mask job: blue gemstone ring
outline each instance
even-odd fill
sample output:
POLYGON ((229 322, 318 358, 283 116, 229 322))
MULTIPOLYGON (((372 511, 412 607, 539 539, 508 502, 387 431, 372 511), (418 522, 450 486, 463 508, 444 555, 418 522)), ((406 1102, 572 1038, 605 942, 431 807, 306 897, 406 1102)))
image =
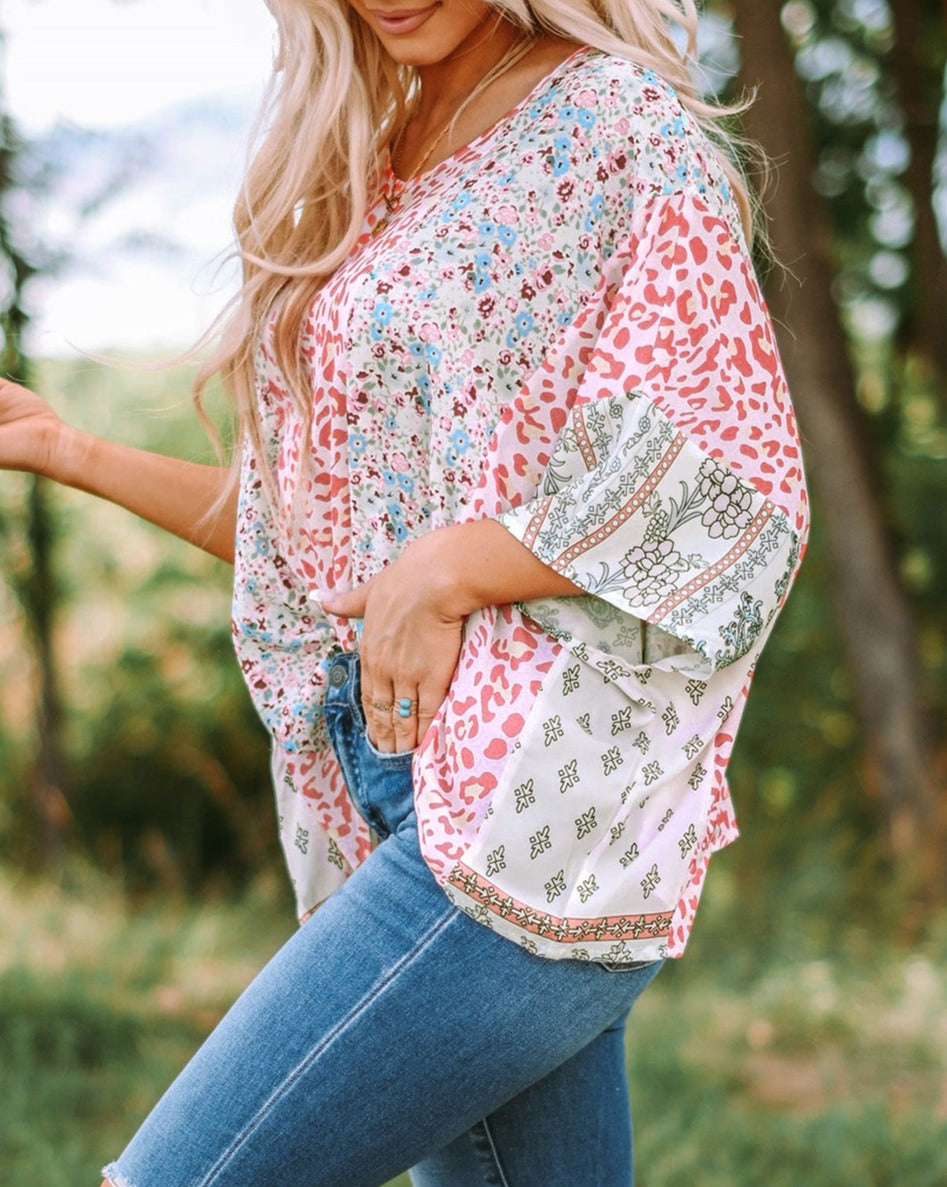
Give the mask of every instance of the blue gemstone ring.
POLYGON ((398 716, 403 719, 411 717, 417 703, 409 698, 400 698, 396 703, 398 716))

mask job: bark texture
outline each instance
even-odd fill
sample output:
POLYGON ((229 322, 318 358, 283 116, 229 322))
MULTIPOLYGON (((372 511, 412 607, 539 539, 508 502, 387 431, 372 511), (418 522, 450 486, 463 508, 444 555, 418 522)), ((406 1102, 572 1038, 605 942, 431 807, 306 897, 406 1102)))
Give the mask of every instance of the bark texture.
MULTIPOLYGON (((24 517, 29 558, 23 570, 6 574, 22 605, 38 676, 38 688, 35 695, 35 751, 27 779, 36 826, 37 847, 41 860, 53 866, 60 861, 73 818, 64 789, 62 717, 54 643, 54 623, 58 594, 52 567, 53 532, 44 479, 30 479, 24 517)), ((9 278, 9 293, 0 312, 0 367, 5 375, 20 383, 29 383, 28 366, 21 346, 28 319, 23 294, 37 271, 15 243, 3 211, 3 198, 18 186, 15 167, 19 146, 10 118, 0 112, 0 254, 9 278)), ((0 506, 0 544, 12 529, 0 506)), ((29 695, 26 679, 22 694, 29 695)), ((0 52, 4 42, 0 32, 0 52)))
POLYGON ((836 268, 829 213, 810 183, 814 162, 807 104, 780 21, 780 3, 735 0, 735 28, 741 39, 744 83, 758 89, 758 100, 745 117, 746 130, 778 165, 778 179, 768 199, 773 252, 798 280, 774 270, 769 298, 800 423, 816 504, 829 544, 835 608, 855 684, 867 758, 867 784, 882 802, 890 852, 906 888, 925 897, 943 895, 943 860, 937 846, 943 828, 933 786, 933 764, 919 697, 920 675, 915 630, 908 601, 894 563, 862 411, 858 403, 845 334, 831 291, 836 268))
POLYGON ((907 349, 915 349, 935 373, 942 394, 947 380, 947 265, 933 204, 933 179, 939 129, 939 111, 944 74, 943 59, 947 5, 935 0, 889 0, 896 34, 892 60, 911 158, 904 179, 914 205, 915 223, 912 250, 912 302, 905 335, 907 349))

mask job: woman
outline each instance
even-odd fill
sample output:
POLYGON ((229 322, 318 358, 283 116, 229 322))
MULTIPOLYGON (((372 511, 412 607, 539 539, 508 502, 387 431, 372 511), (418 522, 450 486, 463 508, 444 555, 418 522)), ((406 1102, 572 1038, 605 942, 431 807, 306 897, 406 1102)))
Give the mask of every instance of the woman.
POLYGON ((690 0, 434 0, 271 0, 281 40, 269 120, 235 215, 246 272, 241 301, 209 371, 222 370, 238 400, 245 442, 237 497, 224 473, 95 441, 61 424, 37 396, 7 385, 2 396, 1 460, 110 498, 235 563, 234 628, 238 657, 270 733, 283 843, 305 925, 250 986, 106 1174, 113 1187, 379 1184, 410 1166, 415 1184, 608 1185, 631 1183, 631 1140, 622 1048, 625 1014, 665 958, 682 954, 711 853, 737 836, 724 773, 754 664, 798 566, 806 531, 805 494, 795 427, 772 335, 744 244, 747 205, 741 179, 710 139, 715 114, 697 99, 665 22, 695 31, 690 0))

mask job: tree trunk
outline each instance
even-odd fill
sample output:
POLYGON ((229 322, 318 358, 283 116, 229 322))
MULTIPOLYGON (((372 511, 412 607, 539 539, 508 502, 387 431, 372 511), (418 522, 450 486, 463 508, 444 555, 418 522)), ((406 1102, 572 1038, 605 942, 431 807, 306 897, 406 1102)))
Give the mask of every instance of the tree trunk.
POLYGON ((809 112, 780 21, 780 5, 772 0, 735 0, 735 28, 742 42, 743 83, 758 88, 758 100, 745 117, 746 130, 779 165, 778 179, 768 204, 772 219, 771 242, 776 257, 796 275, 801 291, 776 269, 769 296, 804 441, 807 464, 829 545, 836 613, 854 680, 866 751, 869 789, 881 796, 890 853, 909 891, 931 897, 943 893, 943 859, 937 843, 942 829, 933 789, 933 765, 918 694, 921 679, 914 625, 885 530, 878 475, 874 472, 844 332, 831 292, 835 269, 831 228, 827 210, 810 184, 815 159, 808 130, 809 112))
POLYGON ((947 263, 933 206, 933 180, 939 128, 939 110, 943 84, 943 55, 930 47, 931 37, 942 50, 945 39, 943 27, 939 27, 947 12, 938 13, 936 0, 927 0, 925 15, 919 12, 918 0, 890 0, 896 39, 892 59, 911 157, 904 180, 913 200, 915 219, 912 253, 912 279, 913 299, 905 336, 907 347, 916 349, 935 373, 942 393, 947 379, 947 263))
MULTIPOLYGON (((39 675, 39 686, 35 710, 36 746, 28 780, 37 826, 38 849, 43 862, 53 864, 61 858, 72 816, 63 788, 62 717, 53 642, 56 589, 52 566, 53 532, 43 479, 31 480, 25 512, 27 541, 29 548, 29 568, 25 574, 11 574, 12 585, 22 603, 39 675)), ((0 315, 0 365, 4 374, 21 383, 28 383, 27 364, 22 349, 23 334, 29 318, 24 307, 24 293, 36 270, 11 238, 10 229, 3 212, 2 199, 16 187, 15 166, 18 143, 10 118, 0 112, 0 256, 7 262, 11 289, 0 315)), ((0 538, 9 528, 0 512, 0 538)), ((4 44, 0 30, 0 52, 4 44)))
POLYGON ((44 864, 57 865, 64 854, 66 836, 73 823, 73 817, 63 790, 62 715, 53 642, 53 633, 56 592, 52 567, 53 538, 44 480, 35 478, 31 483, 28 501, 28 536, 32 564, 25 602, 39 675, 39 685, 36 710, 37 740, 30 778, 32 800, 38 821, 39 850, 44 864))

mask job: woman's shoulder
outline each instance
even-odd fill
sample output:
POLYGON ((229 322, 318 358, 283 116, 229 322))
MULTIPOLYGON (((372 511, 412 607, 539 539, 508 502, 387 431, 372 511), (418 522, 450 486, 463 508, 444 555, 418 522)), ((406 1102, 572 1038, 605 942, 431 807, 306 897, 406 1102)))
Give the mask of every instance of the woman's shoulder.
POLYGON ((579 48, 562 66, 558 89, 572 100, 577 107, 586 107, 603 116, 610 114, 616 119, 634 117, 641 121, 661 118, 670 110, 684 110, 684 106, 671 83, 652 69, 624 56, 587 46, 579 48))
POLYGON ((638 191, 664 193, 694 185, 702 191, 709 184, 726 193, 720 162, 704 131, 670 82, 647 66, 617 54, 586 47, 575 52, 562 66, 551 95, 551 122, 559 124, 560 133, 574 129, 569 138, 572 153, 578 160, 587 149, 590 164, 620 178, 625 186, 635 177, 638 191))

